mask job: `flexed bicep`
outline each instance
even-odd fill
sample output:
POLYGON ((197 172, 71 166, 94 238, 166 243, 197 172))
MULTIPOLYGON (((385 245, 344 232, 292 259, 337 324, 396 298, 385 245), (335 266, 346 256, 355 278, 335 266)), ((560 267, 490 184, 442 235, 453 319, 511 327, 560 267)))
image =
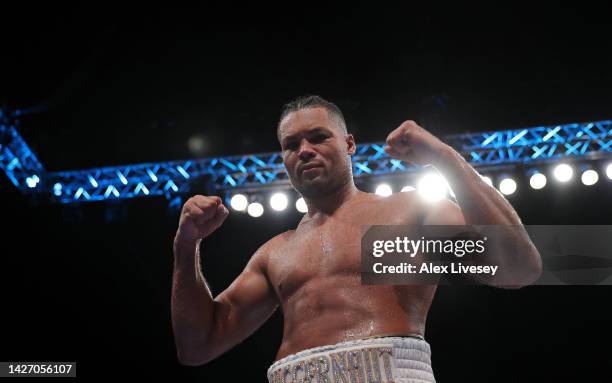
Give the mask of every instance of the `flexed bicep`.
POLYGON ((267 254, 265 245, 255 253, 239 276, 235 279, 227 289, 214 298, 214 321, 208 338, 211 348, 209 358, 212 359, 220 355, 244 340, 259 328, 275 311, 279 305, 276 293, 269 281, 266 274, 265 265, 267 254))

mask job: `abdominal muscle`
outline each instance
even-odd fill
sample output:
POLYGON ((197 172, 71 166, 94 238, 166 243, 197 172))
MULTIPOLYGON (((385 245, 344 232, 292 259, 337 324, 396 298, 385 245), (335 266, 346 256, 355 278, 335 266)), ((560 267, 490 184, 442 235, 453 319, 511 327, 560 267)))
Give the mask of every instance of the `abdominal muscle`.
POLYGON ((346 275, 312 279, 282 301, 284 320, 283 340, 276 356, 276 360, 306 349, 352 340, 378 336, 423 336, 427 312, 436 289, 436 286, 377 286, 361 285, 359 275, 346 275))

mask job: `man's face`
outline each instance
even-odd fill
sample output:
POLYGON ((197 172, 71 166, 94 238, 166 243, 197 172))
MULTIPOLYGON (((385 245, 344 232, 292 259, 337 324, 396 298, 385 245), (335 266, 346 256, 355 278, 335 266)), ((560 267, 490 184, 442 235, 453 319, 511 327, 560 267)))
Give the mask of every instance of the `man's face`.
POLYGON ((356 151, 353 136, 343 132, 333 117, 329 115, 326 109, 317 107, 303 109, 290 113, 281 121, 279 129, 279 137, 284 163, 292 185, 305 197, 317 198, 334 192, 352 178, 350 155, 356 151))

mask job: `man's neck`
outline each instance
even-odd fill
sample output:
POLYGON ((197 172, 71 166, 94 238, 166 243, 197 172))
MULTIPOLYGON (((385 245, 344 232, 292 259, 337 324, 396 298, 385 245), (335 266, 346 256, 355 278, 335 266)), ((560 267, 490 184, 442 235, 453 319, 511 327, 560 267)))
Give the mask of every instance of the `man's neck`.
POLYGON ((351 181, 335 192, 325 196, 317 198, 308 198, 304 197, 308 210, 302 221, 306 220, 310 220, 325 216, 329 216, 341 206, 360 192, 352 181, 351 181))

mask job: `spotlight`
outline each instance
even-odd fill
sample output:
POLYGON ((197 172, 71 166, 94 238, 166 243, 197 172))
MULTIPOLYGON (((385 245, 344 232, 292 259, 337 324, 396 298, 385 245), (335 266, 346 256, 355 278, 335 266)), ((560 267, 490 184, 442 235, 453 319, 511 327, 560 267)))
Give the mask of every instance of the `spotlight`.
POLYGON ((188 139, 188 141, 187 145, 192 154, 199 156, 199 155, 203 155, 207 149, 208 145, 205 139, 202 135, 194 135, 188 139))
POLYGON ((288 200, 286 195, 283 193, 278 192, 272 195, 270 199, 270 205, 273 210, 277 211, 281 211, 285 210, 288 204, 288 200))
POLYGON ((390 196, 393 192, 391 186, 383 183, 384 184, 381 184, 376 187, 375 194, 379 195, 380 196, 386 197, 390 196))
POLYGON ((493 186, 493 183, 491 178, 487 176, 481 176, 481 177, 485 183, 489 185, 489 186, 493 186))
POLYGON ((427 173, 420 179, 417 185, 417 189, 420 195, 426 200, 432 202, 438 201, 446 197, 448 193, 449 189, 448 184, 444 178, 440 175, 436 173, 427 173))
POLYGON ((553 173, 556 179, 561 182, 567 182, 572 178, 573 174, 573 170, 571 166, 567 164, 563 163, 558 165, 554 168, 554 169, 553 173))
POLYGON ((505 195, 509 195, 513 194, 516 190, 517 189, 517 185, 515 181, 511 178, 505 178, 503 179, 502 179, 499 185, 499 189, 501 193, 505 195))
POLYGON ((259 217, 263 214, 264 210, 263 205, 257 202, 255 202, 248 205, 247 211, 250 216, 255 218, 259 217))
POLYGON ((541 173, 537 172, 533 174, 532 174, 529 181, 530 185, 532 188, 537 190, 541 189, 546 185, 547 181, 547 179, 545 175, 541 173))
POLYGON ((612 179, 612 163, 611 163, 607 165, 606 170, 606 174, 609 179, 612 179))
POLYGON ((303 197, 299 197, 301 198, 297 199, 295 205, 297 210, 301 213, 305 213, 308 211, 307 206, 303 197))
POLYGON ((60 183, 55 183, 53 187, 54 195, 56 196, 60 196, 62 193, 62 184, 60 183))
POLYGON ((416 188, 410 185, 405 185, 407 186, 402 187, 401 192, 410 192, 416 190, 416 188))
POLYGON ((238 211, 243 211, 247 208, 248 204, 248 201, 246 196, 242 194, 236 194, 231 198, 230 202, 230 206, 235 210, 238 211))
POLYGON ((26 183, 29 188, 35 188, 38 183, 40 180, 38 176, 36 175, 32 175, 31 177, 27 177, 26 179, 26 183))
POLYGON ((598 182, 599 177, 597 172, 596 171, 592 169, 587 169, 589 170, 584 171, 581 176, 581 180, 584 185, 589 186, 593 185, 598 182))

